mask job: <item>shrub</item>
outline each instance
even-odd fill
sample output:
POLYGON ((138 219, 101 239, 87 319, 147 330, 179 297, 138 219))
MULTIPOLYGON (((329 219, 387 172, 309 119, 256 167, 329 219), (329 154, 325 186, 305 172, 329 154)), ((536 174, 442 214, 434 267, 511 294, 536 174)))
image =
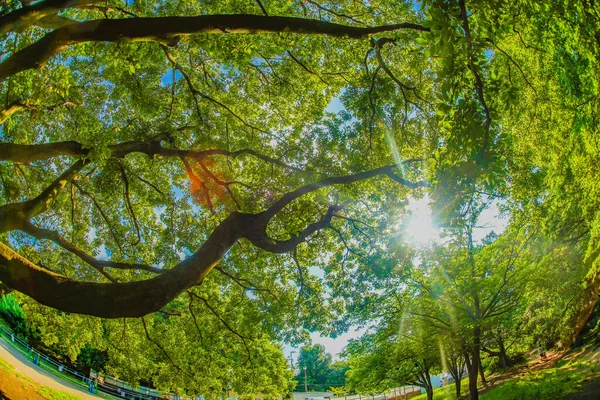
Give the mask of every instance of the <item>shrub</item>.
POLYGON ((17 335, 24 337, 28 337, 28 331, 25 319, 25 314, 20 304, 16 300, 13 293, 0 297, 0 316, 4 319, 17 335))

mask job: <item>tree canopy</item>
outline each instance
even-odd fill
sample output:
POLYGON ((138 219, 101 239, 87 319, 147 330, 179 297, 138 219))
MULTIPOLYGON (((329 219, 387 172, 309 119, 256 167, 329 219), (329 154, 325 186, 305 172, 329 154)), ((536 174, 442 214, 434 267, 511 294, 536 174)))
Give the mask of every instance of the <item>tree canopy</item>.
MULTIPOLYGON (((393 271, 416 253, 402 243, 401 218, 409 199, 429 195, 438 223, 454 234, 475 223, 476 205, 494 200, 502 203, 512 222, 529 221, 518 239, 503 238, 477 255, 469 240, 443 268, 471 265, 455 273, 459 290, 491 296, 485 305, 463 304, 448 291, 437 296, 465 308, 479 308, 470 321, 478 328, 514 300, 503 300, 519 289, 534 305, 548 301, 525 286, 510 286, 508 275, 520 276, 532 264, 521 258, 512 265, 507 252, 531 234, 543 242, 548 256, 540 265, 573 266, 572 270, 558 268, 546 279, 554 279, 562 270, 576 289, 563 291, 570 312, 545 308, 574 333, 588 317, 600 289, 599 255, 598 130, 599 7, 592 1, 386 1, 249 1, 245 2, 42 0, 9 0, 0 5, 0 100, 0 282, 34 300, 25 300, 42 327, 50 328, 62 319, 98 327, 99 346, 123 361, 121 372, 136 380, 154 378, 160 386, 216 395, 231 383, 248 394, 258 391, 272 395, 286 390, 290 377, 276 340, 299 344, 312 329, 334 334, 348 328, 350 312, 363 317, 380 292, 419 278, 418 268, 393 271), (255 364, 255 380, 244 380, 241 373, 250 362, 255 364), (205 368, 213 371, 191 384, 186 378, 205 368)), ((433 271, 444 254, 430 257, 433 271)))

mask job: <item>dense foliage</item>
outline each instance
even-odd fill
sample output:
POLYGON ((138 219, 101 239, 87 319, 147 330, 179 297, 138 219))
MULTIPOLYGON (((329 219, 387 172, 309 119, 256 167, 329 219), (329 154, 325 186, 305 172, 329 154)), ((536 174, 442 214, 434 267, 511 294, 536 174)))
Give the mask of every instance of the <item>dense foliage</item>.
MULTIPOLYGON (((502 353, 502 344, 521 336, 520 352, 540 344, 567 343, 589 317, 599 290, 600 217, 598 120, 600 10, 592 0, 550 2, 489 0, 358 1, 136 2, 79 0, 8 1, 0 5, 0 100, 0 282, 24 294, 26 314, 39 329, 42 342, 62 348, 74 361, 86 345, 109 354, 106 370, 129 380, 151 382, 161 389, 217 397, 231 389, 240 394, 274 396, 287 391, 292 377, 278 343, 301 343, 312 329, 332 334, 348 328, 352 316, 361 323, 377 317, 381 333, 366 338, 360 353, 367 363, 392 366, 393 376, 374 376, 367 383, 380 387, 400 381, 426 382, 427 375, 444 364, 433 343, 410 347, 406 342, 423 342, 433 329, 450 353, 463 354, 469 368, 471 397, 475 399, 480 352, 502 353), (451 243, 419 254, 404 242, 401 220, 408 200, 426 194, 451 243), (475 243, 471 234, 482 209, 493 200, 502 206, 512 225, 497 240, 475 243), (399 330, 407 307, 423 310, 405 336, 399 330), (432 316, 453 328, 434 327, 432 316)), ((501 364, 510 364, 511 356, 503 353, 501 364)))

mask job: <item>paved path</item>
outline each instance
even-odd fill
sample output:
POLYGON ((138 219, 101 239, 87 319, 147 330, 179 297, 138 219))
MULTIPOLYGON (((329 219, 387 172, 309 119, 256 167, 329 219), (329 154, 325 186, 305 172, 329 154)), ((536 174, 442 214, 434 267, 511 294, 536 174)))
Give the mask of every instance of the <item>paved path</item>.
POLYGON ((92 400, 102 399, 101 397, 95 396, 80 389, 71 383, 66 381, 35 365, 20 353, 12 347, 2 338, 0 341, 0 357, 13 366, 18 373, 29 378, 42 386, 46 386, 58 390, 70 393, 83 399, 94 399, 92 400))

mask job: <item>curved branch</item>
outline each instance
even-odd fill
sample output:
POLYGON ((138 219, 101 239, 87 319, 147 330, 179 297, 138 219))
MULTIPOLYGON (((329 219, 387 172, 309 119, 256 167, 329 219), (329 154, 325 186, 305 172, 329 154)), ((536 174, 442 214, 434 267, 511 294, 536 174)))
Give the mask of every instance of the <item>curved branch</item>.
POLYGON ((35 43, 17 52, 0 64, 0 82, 21 71, 40 68, 51 58, 67 46, 88 42, 152 41, 170 45, 176 44, 180 37, 195 34, 218 34, 229 33, 236 34, 291 33, 311 35, 325 35, 344 38, 359 39, 377 33, 406 29, 422 31, 428 31, 429 29, 415 23, 403 23, 371 27, 356 27, 303 18, 276 16, 240 15, 206 15, 191 17, 176 17, 109 19, 95 20, 72 24, 51 32, 35 43))
POLYGON ((459 0, 459 4, 461 11, 462 24, 465 34, 465 38, 467 43, 468 61, 469 68, 475 77, 475 88, 478 99, 483 109, 485 119, 484 124, 484 133, 483 144, 478 156, 481 157, 486 152, 489 142, 489 138, 491 123, 492 121, 490 111, 484 96, 484 83, 477 69, 474 59, 474 47, 468 20, 468 16, 464 0, 459 0))
POLYGON ((245 347, 246 351, 248 355, 248 361, 252 360, 251 359, 251 352, 246 340, 253 340, 252 338, 244 336, 232 328, 210 304, 206 298, 202 297, 191 291, 187 293, 202 301, 205 305, 211 312, 228 330, 239 338, 242 342, 245 347))
POLYGON ((243 278, 236 277, 236 276, 226 271, 221 267, 216 266, 215 269, 223 275, 229 278, 242 288, 242 289, 255 292, 265 292, 269 294, 278 302, 281 300, 270 290, 271 289, 258 287, 253 283, 247 279, 243 278), (245 284, 242 282, 248 282, 251 286, 245 284))
POLYGON ((189 372, 184 371, 180 366, 176 364, 162 345, 157 341, 151 338, 148 331, 146 323, 144 318, 141 318, 142 323, 147 340, 151 342, 159 348, 172 365, 174 367, 180 372, 181 372, 185 375, 192 376, 189 372))
POLYGON ((87 162, 82 160, 79 160, 64 172, 36 197, 30 200, 18 203, 10 203, 0 207, 0 233, 9 231, 15 229, 15 226, 19 226, 21 220, 26 220, 45 212, 56 197, 61 189, 77 175, 87 162))
POLYGON ((331 206, 324 217, 320 220, 309 225, 297 235, 285 241, 275 240, 269 237, 264 230, 257 230, 245 236, 247 239, 251 241, 252 244, 266 251, 277 254, 290 252, 294 251, 299 244, 304 242, 308 237, 314 233, 330 226, 331 221, 333 214, 338 208, 334 206, 331 206))
MULTIPOLYGON (((236 158, 242 155, 250 155, 266 162, 297 172, 305 172, 303 169, 289 165, 275 158, 264 155, 253 149, 243 149, 232 151, 217 149, 199 150, 201 151, 172 149, 162 147, 161 142, 171 137, 167 132, 147 141, 130 141, 108 146, 112 156, 118 158, 123 158, 132 153, 142 153, 152 158, 156 156, 167 157, 186 157, 200 160, 213 155, 221 155, 236 158)), ((6 143, 0 143, 0 161, 4 160, 23 163, 38 161, 60 156, 86 157, 90 150, 83 148, 83 144, 73 141, 36 144, 29 145, 6 143)))
POLYGON ((202 282, 205 277, 220 260, 229 248, 236 242, 252 223, 253 216, 237 213, 233 213, 220 224, 196 253, 173 268, 156 277, 146 280, 120 283, 101 283, 76 281, 67 277, 42 269, 21 256, 4 244, 0 243, 0 281, 43 304, 63 311, 107 318, 140 317, 160 310, 181 292, 202 282))
POLYGON ((0 110, 0 124, 2 124, 16 112, 24 109, 33 110, 37 110, 54 111, 57 107, 62 106, 66 106, 70 107, 77 106, 82 106, 68 101, 65 101, 62 103, 54 105, 41 106, 30 104, 28 100, 15 100, 9 105, 5 109, 0 110))
POLYGON ((81 194, 91 199, 94 205, 99 212, 106 224, 110 233, 122 254, 124 253, 123 248, 121 242, 118 238, 111 225, 108 217, 94 196, 93 196, 88 192, 80 185, 75 181, 73 181, 73 185, 79 190, 81 194))
MULTIPOLYGON (((63 311, 107 318, 140 317, 160 310, 181 292, 201 283, 209 272, 215 267, 230 248, 241 238, 247 238, 257 245, 265 247, 270 251, 279 252, 293 250, 299 242, 329 223, 335 209, 331 207, 324 219, 309 226, 298 237, 285 241, 278 242, 270 240, 264 234, 262 238, 256 232, 264 233, 268 223, 279 211, 296 198, 325 186, 355 182, 391 172, 396 165, 391 165, 352 175, 324 179, 296 190, 285 195, 264 212, 257 214, 232 213, 220 223, 196 253, 181 262, 175 267, 151 279, 121 283, 102 283, 77 281, 41 268, 21 256, 4 244, 0 243, 0 281, 43 304, 63 311)), ((428 186, 427 182, 405 182, 410 188, 428 186)), ((68 170, 72 174, 78 165, 84 165, 81 160, 68 170)))
POLYGON ((82 5, 93 3, 91 0, 47 0, 35 4, 31 6, 26 6, 16 10, 0 18, 0 36, 11 31, 21 31, 33 24, 42 26, 46 28, 53 28, 57 26, 61 26, 72 21, 64 20, 56 15, 58 11, 71 7, 76 7, 82 5), (56 23, 60 21, 62 25, 56 23))
MULTIPOLYGON (((394 168, 413 161, 414 160, 408 160, 399 164, 394 164, 351 175, 327 178, 320 181, 309 184, 284 195, 266 210, 260 214, 261 221, 268 221, 277 213, 293 201, 299 197, 324 187, 341 184, 348 184, 364 180, 381 175, 395 175, 394 168)), ((429 183, 425 181, 411 182, 398 177, 398 182, 410 188, 414 189, 418 187, 430 187, 429 183)))
POLYGON ((27 221, 25 221, 21 227, 20 230, 39 240, 49 240, 75 255, 85 262, 101 272, 103 272, 104 268, 109 268, 127 270, 142 270, 158 274, 162 274, 165 270, 155 267, 143 264, 134 263, 134 264, 104 260, 99 260, 94 258, 55 231, 38 227, 27 221))
POLYGON ((117 162, 124 185, 124 198, 127 209, 133 221, 137 236, 137 241, 131 245, 135 246, 141 242, 141 236, 140 229, 131 200, 129 192, 129 181, 126 174, 125 170, 121 162, 117 162))

